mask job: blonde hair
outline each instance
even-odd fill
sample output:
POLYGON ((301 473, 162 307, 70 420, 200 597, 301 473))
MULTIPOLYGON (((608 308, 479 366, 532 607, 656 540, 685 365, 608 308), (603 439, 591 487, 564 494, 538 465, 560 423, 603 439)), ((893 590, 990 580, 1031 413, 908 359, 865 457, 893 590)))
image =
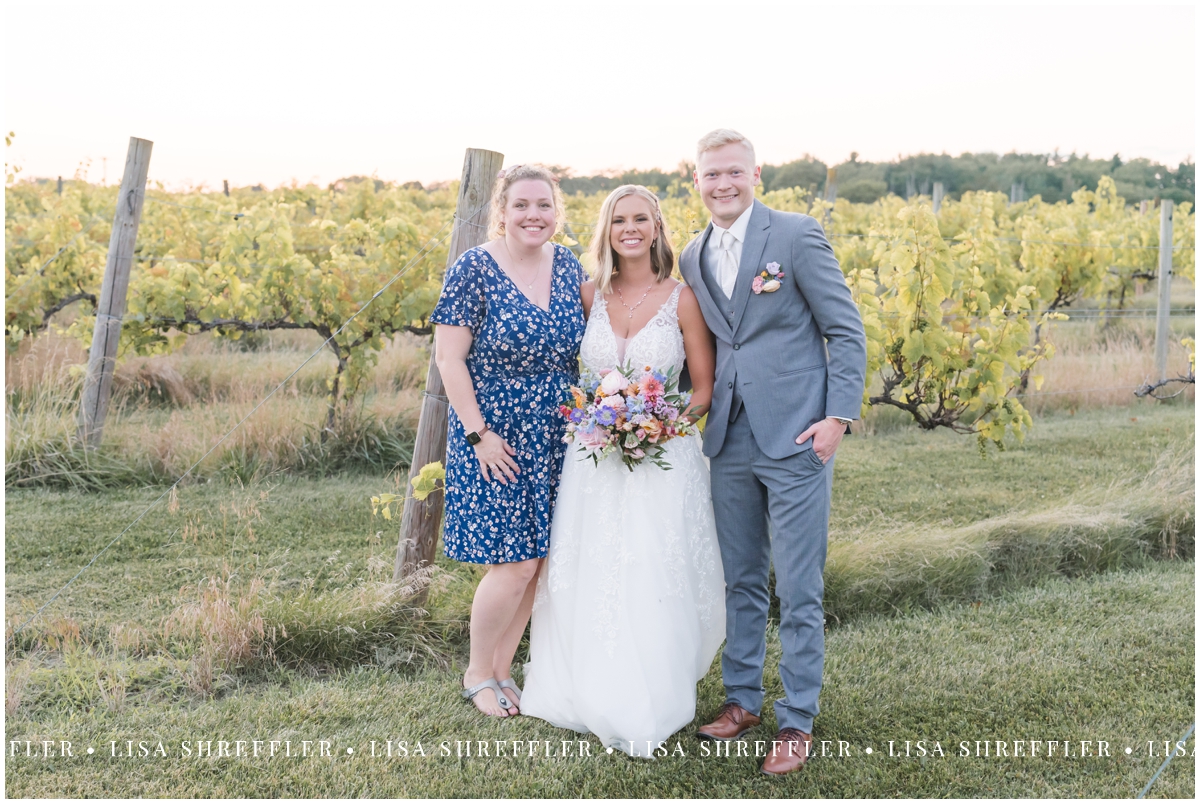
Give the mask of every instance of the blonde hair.
POLYGON ((749 150, 752 166, 756 165, 756 159, 754 146, 745 136, 732 129, 716 129, 703 136, 697 144, 697 164, 699 163, 700 157, 703 153, 731 143, 741 143, 749 150))
POLYGON ((559 186, 557 177, 546 166, 534 163, 514 166, 499 172, 492 191, 489 217, 488 237, 493 240, 504 235, 504 212, 507 205, 509 189, 515 182, 528 179, 544 181, 551 189, 555 211, 556 233, 565 219, 565 202, 559 186))
POLYGON ((617 257, 611 245, 611 228, 616 202, 625 197, 635 195, 650 202, 658 232, 651 245, 650 258, 656 281, 660 282, 671 276, 674 266, 674 256, 670 241, 671 235, 662 215, 659 198, 642 185, 623 185, 612 191, 602 205, 589 251, 593 259, 594 271, 593 278, 598 289, 605 294, 611 292, 612 275, 617 272, 617 257))

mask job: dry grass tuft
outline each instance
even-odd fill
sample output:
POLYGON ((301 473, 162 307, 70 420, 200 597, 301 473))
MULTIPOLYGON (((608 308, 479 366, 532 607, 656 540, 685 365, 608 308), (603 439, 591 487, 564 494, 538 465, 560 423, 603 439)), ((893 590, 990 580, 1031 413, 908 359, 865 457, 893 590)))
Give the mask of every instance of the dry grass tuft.
POLYGON ((373 386, 376 394, 387 395, 401 391, 418 389, 423 386, 428 368, 428 339, 406 333, 397 333, 379 354, 379 358, 373 376, 373 386))
MULTIPOLYGON (((75 343, 51 334, 29 341, 7 359, 6 432, 6 485, 70 487, 93 490, 120 485, 161 483, 179 478, 321 344, 299 333, 290 338, 263 338, 257 352, 210 336, 195 336, 178 352, 165 357, 133 358, 121 362, 114 379, 116 390, 100 451, 83 449, 76 439, 76 410, 86 355, 75 343)), ((411 447, 422 402, 421 390, 429 354, 421 338, 398 334, 379 354, 379 363, 365 381, 360 397, 344 409, 334 432, 324 431, 327 385, 333 369, 331 357, 321 354, 234 432, 196 469, 196 479, 222 475, 246 482, 280 471, 322 476, 352 468, 386 472, 411 460, 411 447)))
MULTIPOLYGON (((161 622, 161 644, 168 653, 182 653, 189 658, 183 676, 184 685, 194 692, 209 695, 235 671, 268 665, 305 666, 326 668, 368 664, 385 667, 430 664, 441 667, 447 664, 445 635, 462 632, 462 622, 434 622, 415 602, 441 572, 431 565, 398 584, 379 579, 390 575, 391 562, 378 556, 369 560, 365 576, 354 578, 354 562, 339 565, 338 552, 325 563, 333 574, 306 578, 297 584, 254 577, 243 581, 227 568, 196 587, 184 587, 179 593, 183 602, 161 622)), ((140 646, 149 640, 140 636, 140 646)))
POLYGON ((33 671, 34 658, 30 656, 20 661, 6 661, 5 676, 5 694, 6 698, 5 709, 6 717, 14 717, 24 700, 26 691, 33 671))
POLYGON ((1194 450, 1191 445, 1165 450, 1152 471, 1140 477, 1127 477, 1105 489, 1088 491, 1051 509, 1029 513, 1012 513, 955 529, 877 522, 864 532, 830 540, 825 577, 825 608, 833 622, 864 613, 905 612, 949 602, 973 602, 1006 587, 1033 585, 1053 576, 1073 576, 1138 565, 1149 559, 1190 558, 1195 554, 1195 483, 1194 450))
MULTIPOLYGON (((1154 319, 1115 320, 1107 324, 1101 321, 1067 322, 1051 326, 1050 339, 1057 353, 1040 368, 1044 381, 1041 388, 1031 392, 1022 402, 1035 414, 1043 411, 1133 405, 1141 402, 1131 390, 1155 378, 1154 339, 1154 319)), ((1186 373, 1188 362, 1187 351, 1180 342, 1184 335, 1182 330, 1173 333, 1168 350, 1168 371, 1186 373)), ((1194 387, 1186 390, 1181 397, 1194 401, 1194 387)))
POLYGON ((210 694, 221 677, 230 671, 249 664, 259 656, 265 629, 259 605, 264 583, 261 578, 251 578, 242 590, 235 587, 238 580, 226 565, 221 575, 212 577, 197 587, 181 589, 181 595, 196 595, 199 599, 182 604, 163 621, 162 634, 164 642, 190 645, 194 650, 183 682, 194 692, 210 694))
POLYGON ((129 687, 129 679, 118 668, 107 668, 96 673, 96 680, 101 700, 110 711, 119 712, 124 710, 127 699, 129 687))
POLYGON ((144 398, 154 401, 161 401, 177 406, 191 405, 195 400, 195 396, 177 367, 168 358, 155 357, 133 359, 122 364, 115 370, 113 378, 114 395, 144 398))
POLYGON ((86 364, 87 352, 74 340, 52 334, 44 334, 38 337, 23 340, 15 353, 5 355, 5 386, 7 395, 27 394, 46 386, 57 387, 64 383, 70 384, 71 367, 76 366, 81 368, 86 364))

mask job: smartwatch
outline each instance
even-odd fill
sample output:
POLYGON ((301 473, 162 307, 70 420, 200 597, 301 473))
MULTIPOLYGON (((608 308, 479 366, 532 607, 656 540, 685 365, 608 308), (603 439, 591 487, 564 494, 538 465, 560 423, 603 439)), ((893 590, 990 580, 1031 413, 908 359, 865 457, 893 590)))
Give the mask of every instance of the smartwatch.
POLYGON ((466 439, 469 445, 473 446, 480 443, 482 435, 490 430, 485 423, 480 430, 473 432, 466 433, 466 439))

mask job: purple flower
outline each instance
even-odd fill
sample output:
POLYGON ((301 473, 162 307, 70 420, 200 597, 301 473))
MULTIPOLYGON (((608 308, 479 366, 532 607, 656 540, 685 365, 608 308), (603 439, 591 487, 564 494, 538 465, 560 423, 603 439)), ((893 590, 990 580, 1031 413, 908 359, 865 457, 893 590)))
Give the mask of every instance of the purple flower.
POLYGON ((610 407, 602 406, 596 410, 596 420, 599 424, 607 426, 614 424, 616 417, 616 411, 610 407))
POLYGON ((569 420, 573 423, 579 423, 585 417, 585 411, 580 408, 573 408, 569 415, 569 420))

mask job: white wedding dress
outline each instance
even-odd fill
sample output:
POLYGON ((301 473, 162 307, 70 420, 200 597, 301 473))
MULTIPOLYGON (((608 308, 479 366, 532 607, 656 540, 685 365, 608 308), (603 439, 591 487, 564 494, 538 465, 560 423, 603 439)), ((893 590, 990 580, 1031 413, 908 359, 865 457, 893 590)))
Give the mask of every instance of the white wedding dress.
MULTIPOLYGON (((549 553, 540 573, 532 617, 530 644, 531 660, 526 666, 521 712, 563 728, 595 734, 603 745, 637 756, 650 756, 660 743, 694 720, 697 683, 707 672, 725 636, 724 580, 712 509, 708 471, 698 435, 668 440, 664 454, 670 470, 644 463, 631 471, 614 455, 596 464, 569 445, 553 515, 549 553)), ((644 328, 630 338, 624 364, 680 370, 685 352, 676 314, 681 284, 644 328)), ((604 298, 597 292, 580 351, 584 366, 595 371, 616 366, 620 359, 604 298)))

